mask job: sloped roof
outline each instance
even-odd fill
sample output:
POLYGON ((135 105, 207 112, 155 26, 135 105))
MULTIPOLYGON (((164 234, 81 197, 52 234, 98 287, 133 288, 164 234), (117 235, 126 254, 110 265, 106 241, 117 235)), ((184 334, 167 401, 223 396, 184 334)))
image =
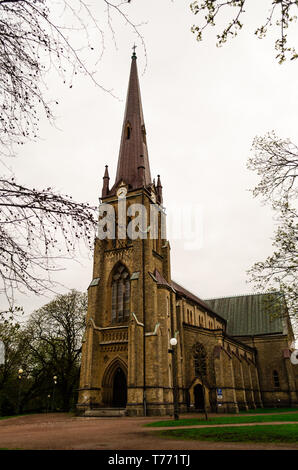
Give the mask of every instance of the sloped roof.
POLYGON ((167 286, 167 287, 171 288, 171 286, 166 280, 160 273, 157 269, 155 269, 154 274, 154 276, 158 284, 167 286))
POLYGON ((282 317, 285 310, 285 300, 281 293, 276 292, 271 294, 254 294, 219 298, 204 300, 214 310, 221 316, 227 320, 227 334, 235 336, 257 335, 279 333, 284 334, 284 322, 282 317))
POLYGON ((171 284, 174 289, 180 294, 191 300, 201 306, 203 309, 208 311, 212 313, 218 317, 220 317, 221 320, 225 321, 225 317, 219 314, 221 313, 217 312, 216 312, 210 304, 204 301, 177 283, 173 281, 172 280, 171 284))

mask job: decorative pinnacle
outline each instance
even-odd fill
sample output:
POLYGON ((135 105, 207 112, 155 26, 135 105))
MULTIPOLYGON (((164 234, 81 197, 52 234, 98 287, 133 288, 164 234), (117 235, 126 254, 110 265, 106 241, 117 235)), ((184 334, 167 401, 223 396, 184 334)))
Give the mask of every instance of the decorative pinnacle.
POLYGON ((106 178, 110 179, 109 176, 108 169, 108 165, 105 165, 105 170, 104 177, 102 178, 106 178))
POLYGON ((133 52, 132 59, 136 59, 137 58, 136 53, 136 49, 137 47, 135 43, 133 47, 132 46, 133 52))

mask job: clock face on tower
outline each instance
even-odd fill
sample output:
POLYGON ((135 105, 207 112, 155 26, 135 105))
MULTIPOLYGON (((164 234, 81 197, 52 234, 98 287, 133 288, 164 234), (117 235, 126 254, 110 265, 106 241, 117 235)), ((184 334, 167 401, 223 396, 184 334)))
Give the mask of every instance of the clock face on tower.
POLYGON ((124 198, 126 196, 127 192, 127 188, 125 187, 121 187, 117 190, 117 194, 118 198, 124 198))

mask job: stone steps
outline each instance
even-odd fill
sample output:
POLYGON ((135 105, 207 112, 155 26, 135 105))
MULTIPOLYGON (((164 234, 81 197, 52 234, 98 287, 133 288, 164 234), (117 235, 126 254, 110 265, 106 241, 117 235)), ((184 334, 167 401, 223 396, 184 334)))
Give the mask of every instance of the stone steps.
POLYGON ((84 414, 84 416, 89 417, 121 417, 126 416, 126 409, 124 408, 96 408, 94 409, 86 410, 84 414))

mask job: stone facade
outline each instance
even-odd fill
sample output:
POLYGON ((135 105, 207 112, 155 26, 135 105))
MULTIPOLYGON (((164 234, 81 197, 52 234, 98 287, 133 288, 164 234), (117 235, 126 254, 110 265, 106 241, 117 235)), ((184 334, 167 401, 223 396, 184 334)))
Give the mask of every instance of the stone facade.
MULTIPOLYGON (((83 339, 79 397, 77 406, 79 413, 96 408, 124 407, 129 416, 173 415, 173 369, 175 365, 180 413, 205 408, 210 411, 235 412, 264 406, 297 405, 297 372, 289 360, 291 336, 290 328, 286 333, 232 336, 227 333, 227 320, 205 302, 171 280, 170 245, 162 231, 163 212, 161 183, 147 183, 151 179, 147 149, 144 157, 135 153, 146 146, 145 131, 136 66, 135 54, 133 58, 120 150, 117 177, 114 187, 109 191, 109 177, 107 167, 104 176, 102 201, 114 209, 118 228, 131 222, 131 217, 120 221, 118 190, 125 187, 126 210, 133 204, 141 204, 149 215, 151 206, 157 204, 161 212, 157 220, 157 239, 151 239, 146 229, 138 239, 131 240, 128 236, 95 240, 93 278, 88 290, 88 308, 85 334, 83 339), (169 340, 174 336, 177 340, 177 346, 172 347, 169 340)), ((152 221, 148 219, 146 226, 152 227, 152 221)))

